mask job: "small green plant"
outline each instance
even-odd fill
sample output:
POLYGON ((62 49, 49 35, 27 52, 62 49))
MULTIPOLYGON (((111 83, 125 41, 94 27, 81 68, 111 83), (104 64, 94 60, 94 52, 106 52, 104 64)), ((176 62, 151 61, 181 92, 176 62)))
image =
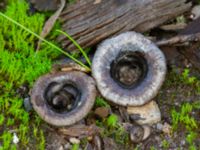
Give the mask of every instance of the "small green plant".
POLYGON ((189 104, 190 103, 186 103, 182 105, 180 111, 181 112, 177 112, 174 108, 171 112, 172 120, 172 127, 175 131, 176 130, 179 124, 183 124, 188 130, 197 129, 198 126, 196 120, 190 115, 193 109, 193 105, 189 104))
POLYGON ((189 95, 193 93, 200 94, 200 81, 197 77, 193 76, 191 76, 190 69, 186 68, 182 71, 181 75, 177 74, 174 68, 170 73, 169 71, 169 79, 165 81, 165 86, 169 87, 172 86, 187 86, 193 88, 192 93, 188 93, 190 92, 186 93, 189 94, 189 95))
POLYGON ((5 119, 3 114, 0 114, 0 125, 3 125, 5 119))
POLYGON ((162 142, 162 146, 164 149, 168 149, 170 145, 170 144, 167 140, 163 140, 162 142))
POLYGON ((129 137, 128 133, 120 123, 119 124, 118 116, 114 114, 111 114, 111 115, 101 121, 96 121, 97 126, 101 127, 103 130, 103 132, 101 134, 102 137, 110 137, 114 138, 114 139, 116 142, 125 146, 128 146, 129 137))
POLYGON ((99 97, 97 97, 95 101, 95 106, 98 107, 109 107, 110 109, 110 106, 103 98, 99 97))
POLYGON ((4 150, 11 149, 12 146, 14 148, 16 146, 11 143, 13 138, 13 135, 9 132, 4 131, 2 135, 1 134, 0 138, 3 142, 3 144, 4 145, 0 146, 0 150, 4 150))
POLYGON ((194 109, 196 109, 200 110, 200 101, 198 100, 194 102, 193 101, 192 105, 194 109))
POLYGON ((194 141, 197 137, 197 133, 191 131, 188 135, 187 134, 186 140, 189 144, 189 150, 196 150, 196 145, 195 147, 194 141))
POLYGON ((156 149, 153 145, 152 147, 151 145, 150 150, 156 150, 156 149))
POLYGON ((39 139, 40 140, 38 149, 40 150, 44 150, 45 148, 45 139, 44 134, 42 130, 40 130, 40 134, 39 139))
POLYGON ((178 112, 174 109, 173 109, 171 114, 172 116, 172 124, 173 130, 176 130, 177 128, 180 124, 187 129, 188 132, 189 130, 189 133, 186 138, 186 140, 189 144, 189 150, 196 150, 195 144, 193 143, 194 139, 196 139, 197 135, 198 134, 194 132, 198 129, 199 123, 191 116, 191 112, 195 109, 199 109, 199 102, 195 102, 191 104, 190 103, 186 103, 182 105, 180 111, 178 112))
POLYGON ((108 127, 113 128, 117 127, 118 125, 118 118, 115 114, 111 114, 106 120, 106 123, 108 127))
POLYGON ((189 69, 184 69, 184 71, 182 73, 182 77, 185 79, 189 77, 189 71, 190 73, 189 69))
POLYGON ((194 84, 197 80, 197 78, 195 77, 190 77, 190 70, 188 69, 184 69, 183 73, 182 74, 182 81, 187 84, 194 84))
POLYGON ((81 145, 77 144, 73 144, 71 150, 79 150, 79 146, 81 145))
POLYGON ((185 19, 184 15, 182 15, 178 17, 177 16, 176 21, 178 23, 186 23, 186 17, 185 19))
POLYGON ((138 145, 133 149, 136 150, 140 150, 138 145))

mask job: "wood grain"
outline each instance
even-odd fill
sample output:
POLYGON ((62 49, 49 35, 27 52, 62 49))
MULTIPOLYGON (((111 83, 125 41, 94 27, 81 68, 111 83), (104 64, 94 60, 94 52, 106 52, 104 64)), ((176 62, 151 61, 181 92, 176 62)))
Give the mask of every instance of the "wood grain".
MULTIPOLYGON (((111 36, 124 32, 132 30, 139 32, 144 32, 149 30, 185 12, 191 7, 191 3, 186 3, 186 0, 131 0, 103 0, 96 4, 95 0, 77 0, 77 2, 66 7, 60 17, 62 25, 63 30, 72 36, 83 48, 90 47, 94 45, 111 36)), ((66 50, 74 50, 75 48, 73 44, 64 36, 59 36, 58 40, 66 50)))

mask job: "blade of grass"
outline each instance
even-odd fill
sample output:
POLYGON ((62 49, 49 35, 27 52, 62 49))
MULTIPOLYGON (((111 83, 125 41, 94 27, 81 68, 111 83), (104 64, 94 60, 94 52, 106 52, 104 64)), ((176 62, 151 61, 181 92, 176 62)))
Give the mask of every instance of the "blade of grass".
POLYGON ((47 44, 59 51, 74 61, 78 64, 90 71, 91 71, 91 69, 80 61, 78 60, 68 53, 64 51, 60 48, 54 44, 46 40, 37 34, 33 32, 29 29, 24 26, 11 18, 7 16, 1 12, 0 11, 0 16, 1 16, 10 21, 16 25, 22 28, 23 29, 36 37, 47 44))
POLYGON ((85 52, 79 44, 67 33, 62 31, 63 30, 55 30, 58 32, 64 35, 71 41, 72 41, 72 42, 80 51, 83 55, 88 64, 91 66, 91 62, 89 58, 85 52))

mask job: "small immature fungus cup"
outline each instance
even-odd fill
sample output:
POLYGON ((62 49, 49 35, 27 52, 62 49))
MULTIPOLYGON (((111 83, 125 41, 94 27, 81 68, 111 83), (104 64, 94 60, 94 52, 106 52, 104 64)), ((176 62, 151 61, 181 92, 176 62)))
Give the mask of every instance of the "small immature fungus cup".
POLYGON ((92 107, 94 103, 96 95, 96 89, 94 80, 86 74, 82 72, 78 71, 73 71, 69 72, 61 72, 53 74, 48 74, 41 77, 37 80, 31 92, 31 102, 35 110, 41 118, 50 124, 57 126, 66 126, 74 124, 82 119, 88 114, 92 107))
POLYGON ((163 54, 157 46, 140 34, 135 32, 127 32, 119 35, 110 39, 106 40, 99 45, 93 59, 92 68, 92 74, 96 81, 98 89, 102 95, 108 100, 117 104, 125 106, 137 106, 142 105, 146 103, 151 100, 155 97, 163 82, 165 78, 166 72, 166 62, 165 58, 163 54))

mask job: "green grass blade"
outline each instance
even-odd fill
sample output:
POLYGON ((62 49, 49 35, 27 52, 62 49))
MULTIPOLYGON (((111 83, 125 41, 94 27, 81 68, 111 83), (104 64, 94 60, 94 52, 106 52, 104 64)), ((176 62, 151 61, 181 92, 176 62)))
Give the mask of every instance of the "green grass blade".
POLYGON ((37 34, 33 32, 29 29, 24 26, 11 18, 7 16, 1 12, 0 11, 0 16, 1 16, 5 18, 10 21, 16 25, 20 27, 26 31, 33 35, 47 44, 59 51, 74 61, 78 64, 90 71, 91 69, 80 61, 78 60, 68 53, 64 51, 60 48, 52 43, 46 40, 37 34))
POLYGON ((80 51, 83 55, 88 64, 91 66, 91 62, 89 58, 85 52, 79 44, 67 33, 60 30, 58 30, 56 31, 64 35, 71 41, 72 41, 72 42, 80 51))

